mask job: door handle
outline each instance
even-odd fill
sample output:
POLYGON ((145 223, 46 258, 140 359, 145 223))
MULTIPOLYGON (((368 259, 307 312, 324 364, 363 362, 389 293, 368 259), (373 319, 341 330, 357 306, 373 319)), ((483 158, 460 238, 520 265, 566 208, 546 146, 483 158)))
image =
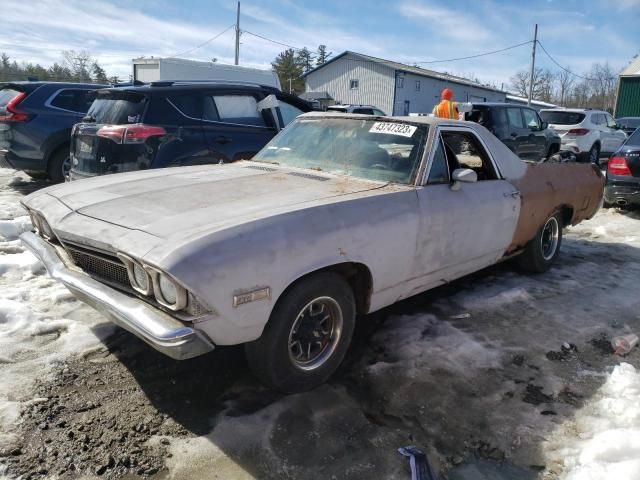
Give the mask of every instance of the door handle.
POLYGON ((520 191, 514 191, 510 192, 506 192, 504 193, 504 197, 508 197, 510 196, 514 198, 520 197, 521 193, 520 191))
POLYGON ((232 142, 232 138, 223 136, 219 136, 213 139, 215 140, 212 140, 216 143, 222 144, 226 144, 232 142))

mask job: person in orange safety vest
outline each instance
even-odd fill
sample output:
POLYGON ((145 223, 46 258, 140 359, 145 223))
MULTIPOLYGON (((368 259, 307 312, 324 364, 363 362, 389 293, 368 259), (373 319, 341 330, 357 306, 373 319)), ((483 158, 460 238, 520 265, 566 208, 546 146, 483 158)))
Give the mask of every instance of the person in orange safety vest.
POLYGON ((464 112, 471 110, 471 103, 459 103, 453 101, 453 94, 452 89, 446 88, 441 91, 441 101, 433 108, 433 115, 440 118, 458 120, 460 111, 464 112))

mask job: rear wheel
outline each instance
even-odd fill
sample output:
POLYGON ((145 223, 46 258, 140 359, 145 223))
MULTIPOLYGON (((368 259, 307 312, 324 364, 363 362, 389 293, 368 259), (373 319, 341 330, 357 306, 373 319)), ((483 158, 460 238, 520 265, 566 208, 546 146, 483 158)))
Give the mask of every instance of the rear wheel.
POLYGON ((324 272, 307 277, 291 287, 278 302, 261 337, 257 340, 244 346, 249 366, 257 377, 265 384, 277 390, 287 393, 292 393, 309 390, 322 384, 331 376, 341 363, 349 346, 355 325, 355 300, 350 286, 341 276, 330 272, 324 272))
POLYGON ((523 253, 517 257, 517 261, 522 268, 530 272, 541 273, 548 270, 558 256, 562 240, 562 218, 558 212, 547 219, 545 223, 540 229, 533 240, 528 243, 523 253))
POLYGON ((600 164, 600 159, 599 161, 600 153, 600 148, 599 144, 594 144, 589 151, 587 157, 587 159, 590 163, 598 165, 600 164))
POLYGON ((51 158, 50 158, 47 170, 48 178, 54 183, 63 183, 69 175, 70 165, 71 167, 69 147, 62 147, 52 154, 51 158))

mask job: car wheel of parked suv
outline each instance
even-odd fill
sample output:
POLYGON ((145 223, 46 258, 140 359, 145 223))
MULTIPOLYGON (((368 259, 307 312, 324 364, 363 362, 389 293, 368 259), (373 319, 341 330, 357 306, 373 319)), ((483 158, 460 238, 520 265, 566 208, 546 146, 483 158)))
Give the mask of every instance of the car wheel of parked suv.
POLYGON ((293 393, 309 390, 318 386, 326 381, 342 362, 350 343, 355 324, 355 299, 350 285, 338 274, 326 272, 312 275, 295 284, 278 300, 262 335, 258 340, 245 345, 246 356, 250 367, 259 379, 272 388, 287 393, 293 393))
POLYGON ((559 253, 562 240, 562 232, 563 222, 560 214, 556 213, 547 219, 547 220, 537 233, 536 237, 527 244, 523 253, 517 257, 517 261, 522 268, 527 271, 537 273, 542 273, 548 270, 555 260, 559 253))
POLYGON ((54 183, 63 183, 68 176, 71 164, 70 161, 70 156, 69 147, 61 148, 52 155, 49 162, 47 171, 49 179, 54 183))
POLYGON ((600 148, 599 144, 594 144, 589 151, 588 154, 587 158, 589 162, 594 164, 599 165, 600 148))

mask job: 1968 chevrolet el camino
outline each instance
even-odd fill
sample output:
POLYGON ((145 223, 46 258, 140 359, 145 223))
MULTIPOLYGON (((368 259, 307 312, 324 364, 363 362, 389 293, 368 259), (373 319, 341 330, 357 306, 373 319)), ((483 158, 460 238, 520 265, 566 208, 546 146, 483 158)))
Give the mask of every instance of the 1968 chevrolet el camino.
POLYGON ((272 387, 289 393, 312 388, 327 380, 341 362, 350 343, 357 313, 363 315, 513 256, 529 271, 542 272, 549 268, 559 253, 563 227, 594 216, 601 204, 604 180, 598 168, 582 164, 526 164, 479 124, 422 117, 381 117, 320 113, 302 115, 276 137, 251 161, 118 174, 47 188, 27 196, 22 203, 31 216, 35 231, 23 234, 22 241, 42 260, 51 275, 67 286, 75 295, 160 351, 178 360, 204 354, 218 345, 245 344, 249 365, 259 378, 272 387))

